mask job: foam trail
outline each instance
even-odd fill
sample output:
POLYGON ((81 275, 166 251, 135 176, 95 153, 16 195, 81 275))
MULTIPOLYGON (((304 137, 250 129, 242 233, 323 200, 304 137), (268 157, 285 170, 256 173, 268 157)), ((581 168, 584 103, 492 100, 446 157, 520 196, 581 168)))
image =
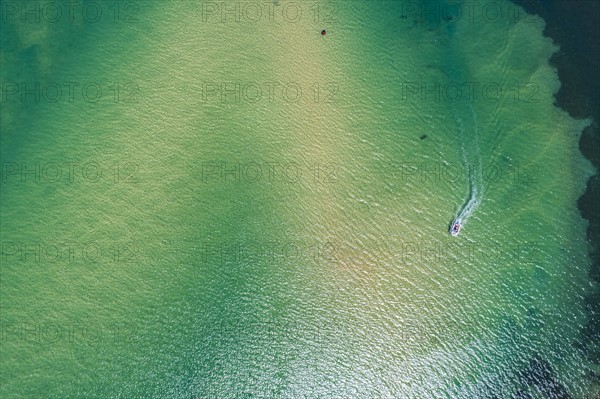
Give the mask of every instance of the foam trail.
POLYGON ((473 120, 473 136, 472 151, 468 151, 469 146, 465 139, 465 128, 461 118, 457 116, 461 138, 461 149, 464 166, 468 176, 469 193, 464 203, 458 210, 451 227, 457 222, 464 226, 471 215, 479 206, 483 198, 483 189, 482 166, 478 141, 478 128, 476 114, 471 104, 469 104, 473 120))

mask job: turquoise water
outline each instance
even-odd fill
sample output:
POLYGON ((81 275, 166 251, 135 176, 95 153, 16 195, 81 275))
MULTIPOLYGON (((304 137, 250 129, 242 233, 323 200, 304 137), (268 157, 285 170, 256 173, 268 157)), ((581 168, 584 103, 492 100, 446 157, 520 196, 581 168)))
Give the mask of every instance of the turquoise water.
POLYGON ((584 224, 574 206, 592 169, 578 152, 577 138, 589 121, 575 121, 552 104, 560 83, 548 60, 557 49, 543 34, 543 21, 535 17, 422 20, 406 3, 343 1, 319 6, 306 2, 261 3, 267 14, 256 21, 222 19, 220 2, 122 2, 116 22, 112 3, 99 3, 104 15, 96 24, 85 20, 30 23, 8 14, 2 24, 2 134, 1 237, 3 251, 0 288, 2 335, 0 366, 0 397, 361 397, 437 398, 510 397, 520 391, 547 398, 551 378, 575 399, 593 395, 588 365, 577 341, 585 320, 583 297, 589 290, 584 224), (468 202, 474 185, 478 199, 459 238, 448 235, 448 225, 468 202), (488 98, 478 88, 473 98, 453 99, 452 88, 474 82, 490 90, 488 98), (73 82, 89 89, 50 102, 54 82, 64 88, 73 82), (40 84, 42 96, 11 94, 15 83, 40 84), (548 368, 553 377, 534 378, 548 368))

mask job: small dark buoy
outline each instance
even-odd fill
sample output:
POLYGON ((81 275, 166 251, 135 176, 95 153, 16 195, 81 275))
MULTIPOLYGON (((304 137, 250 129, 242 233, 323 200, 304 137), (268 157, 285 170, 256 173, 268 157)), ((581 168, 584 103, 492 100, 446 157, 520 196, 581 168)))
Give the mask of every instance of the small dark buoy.
POLYGON ((327 31, 326 33, 326 30, 322 30, 321 33, 321 35, 324 35, 322 36, 326 35, 327 31))
POLYGON ((428 137, 426 136, 428 135, 423 134, 425 135, 421 135, 420 138, 422 140, 423 140, 428 137))

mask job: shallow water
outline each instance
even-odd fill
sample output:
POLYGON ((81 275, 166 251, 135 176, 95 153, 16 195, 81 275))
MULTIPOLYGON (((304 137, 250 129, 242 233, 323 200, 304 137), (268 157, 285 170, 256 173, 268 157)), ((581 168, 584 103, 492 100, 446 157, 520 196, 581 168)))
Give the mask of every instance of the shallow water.
POLYGON ((40 84, 40 97, 8 93, 15 87, 3 85, 2 158, 1 381, 1 397, 299 397, 509 397, 520 391, 539 397, 548 396, 550 378, 575 399, 588 392, 587 366, 577 344, 585 319, 583 298, 589 288, 584 224, 574 206, 592 169, 577 150, 577 137, 589 121, 575 121, 552 104, 560 82, 547 60, 557 49, 543 34, 543 20, 521 13, 511 3, 493 2, 511 13, 495 21, 488 17, 421 18, 411 3, 342 1, 317 6, 308 2, 260 3, 265 15, 251 23, 249 3, 239 3, 240 22, 221 12, 221 2, 122 3, 117 20, 108 3, 99 3, 106 17, 97 22, 24 23, 11 16, 2 27, 2 82, 40 84), (448 225, 469 196, 469 174, 479 174, 481 199, 458 238, 448 235, 448 225), (65 93, 53 103, 51 81, 62 87, 76 81, 72 101, 65 93))

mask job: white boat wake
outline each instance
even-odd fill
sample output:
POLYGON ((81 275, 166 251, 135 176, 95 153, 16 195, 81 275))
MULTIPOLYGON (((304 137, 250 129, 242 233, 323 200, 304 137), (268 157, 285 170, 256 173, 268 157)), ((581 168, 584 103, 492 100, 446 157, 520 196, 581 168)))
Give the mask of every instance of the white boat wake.
POLYGON ((462 205, 458 210, 453 221, 450 226, 449 232, 454 236, 458 235, 461 229, 466 223, 468 219, 479 206, 483 198, 483 181, 482 164, 480 154, 478 139, 478 128, 476 114, 471 104, 469 104, 473 120, 472 135, 470 139, 465 138, 465 127, 461 118, 457 116, 461 139, 461 149, 464 167, 468 177, 468 194, 462 205), (468 147, 473 151, 467 151, 468 147))

